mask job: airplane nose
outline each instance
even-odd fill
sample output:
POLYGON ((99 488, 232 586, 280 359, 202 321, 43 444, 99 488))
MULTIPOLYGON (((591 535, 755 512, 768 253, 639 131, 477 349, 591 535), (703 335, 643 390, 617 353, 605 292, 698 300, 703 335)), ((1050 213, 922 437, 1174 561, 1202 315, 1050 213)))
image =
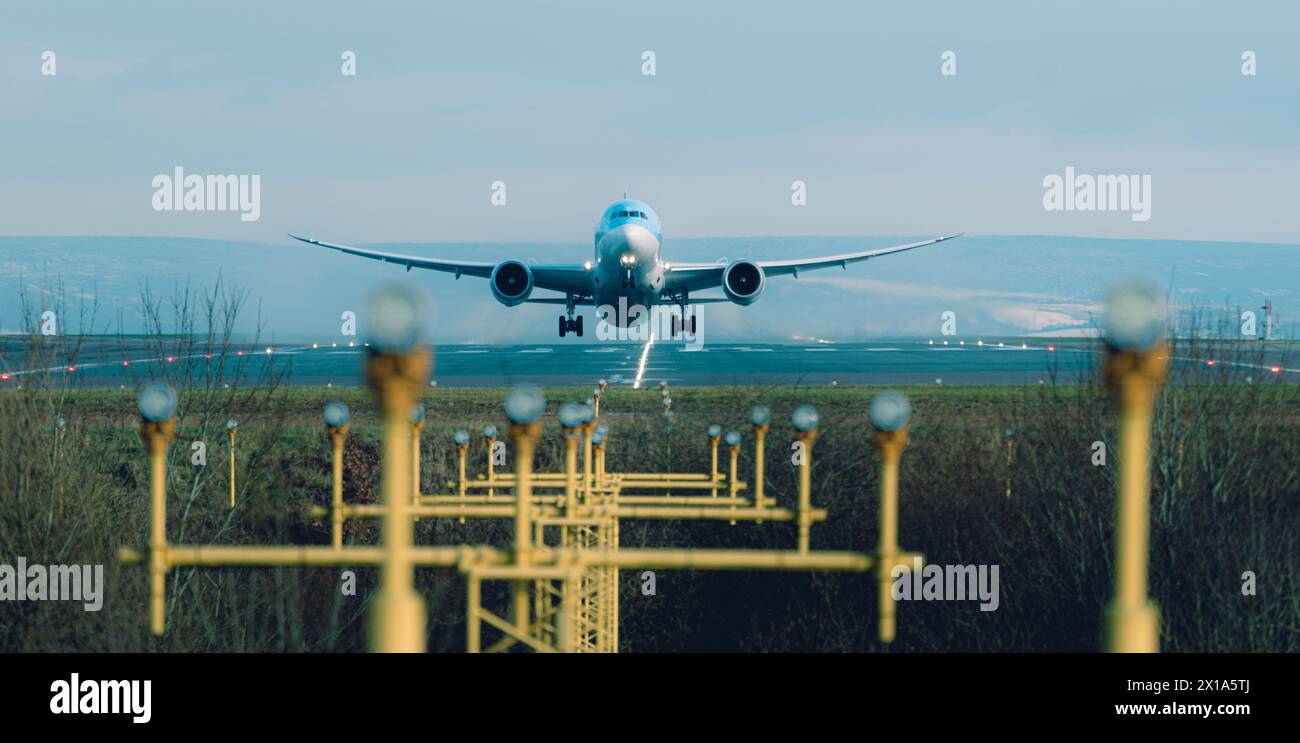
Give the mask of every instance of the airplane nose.
POLYGON ((650 231, 638 225, 621 225, 607 233, 601 240, 602 253, 608 255, 631 256, 638 263, 652 263, 658 251, 658 241, 650 231))

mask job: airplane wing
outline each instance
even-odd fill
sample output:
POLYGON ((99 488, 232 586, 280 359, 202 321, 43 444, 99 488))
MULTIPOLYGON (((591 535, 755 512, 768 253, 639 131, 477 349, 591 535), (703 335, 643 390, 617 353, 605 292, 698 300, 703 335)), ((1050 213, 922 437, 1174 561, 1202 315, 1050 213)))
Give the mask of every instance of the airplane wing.
MULTIPOLYGON (((353 255, 405 266, 407 271, 417 268, 453 273, 458 278, 463 275, 487 278, 498 263, 432 258, 367 249, 329 243, 289 234, 295 240, 353 255)), ((528 265, 534 276, 534 283, 537 288, 566 292, 588 290, 588 272, 583 265, 528 265)))
MULTIPOLYGON (((838 255, 780 261, 755 261, 764 271, 767 276, 794 275, 797 279, 799 272, 837 266, 847 269, 848 264, 931 245, 958 237, 964 233, 957 233, 914 243, 838 255)), ((672 263, 666 278, 666 290, 683 289, 693 290, 720 287, 722 274, 727 265, 722 263, 700 264, 684 264, 672 263)), ((700 300, 692 299, 693 303, 700 300)))

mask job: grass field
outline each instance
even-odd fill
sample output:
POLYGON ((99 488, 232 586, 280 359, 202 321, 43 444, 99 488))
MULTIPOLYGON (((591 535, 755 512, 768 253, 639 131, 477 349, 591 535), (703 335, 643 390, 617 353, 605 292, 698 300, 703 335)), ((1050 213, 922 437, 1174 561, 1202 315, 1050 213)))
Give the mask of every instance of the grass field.
MULTIPOLYGON (((997 611, 981 612, 975 602, 901 602, 896 651, 1093 651, 1099 647, 1102 611, 1111 594, 1110 541, 1116 456, 1094 465, 1094 440, 1114 450, 1113 416, 1103 387, 1083 385, 905 388, 913 403, 913 426, 902 469, 900 543, 939 564, 998 564, 1002 597, 997 611)), ((71 602, 0 603, 0 649, 8 651, 363 651, 366 605, 378 581, 374 570, 358 570, 358 595, 342 596, 335 569, 181 569, 168 576, 168 636, 156 640, 147 633, 145 571, 116 565, 117 547, 147 542, 147 472, 132 391, 73 391, 34 387, 0 393, 0 563, 104 563, 108 586, 103 610, 92 613, 71 602), (69 425, 60 437, 53 422, 61 416, 69 425)), ((1151 591, 1162 612, 1162 648, 1173 651, 1300 650, 1300 396, 1286 384, 1222 384, 1209 380, 1168 387, 1159 402, 1153 451, 1151 591), (1242 595, 1244 572, 1257 575, 1256 596, 1242 595)), ((345 456, 345 498, 353 503, 378 501, 378 412, 366 390, 208 387, 182 390, 177 442, 170 452, 168 534, 173 543, 329 544, 328 520, 309 516, 310 506, 329 503, 329 455, 319 411, 328 399, 343 399, 354 411, 345 456), (237 510, 228 509, 226 419, 238 419, 237 510), (192 465, 193 441, 205 444, 207 466, 192 465)), ((815 403, 823 420, 813 457, 813 505, 829 509, 830 521, 813 528, 813 549, 874 549, 877 472, 865 410, 877 387, 673 389, 674 431, 663 433, 659 390, 610 389, 601 406, 609 427, 608 470, 707 471, 706 427, 715 422, 743 433, 742 477, 753 476, 749 408, 760 401, 773 409, 765 487, 781 506, 793 505, 796 469, 790 465, 790 412, 798 403, 815 403)), ((656 596, 641 596, 636 571, 623 571, 621 640, 623 651, 875 651, 875 586, 871 575, 658 571, 656 596)), ((503 426, 502 390, 434 388, 424 395, 429 417, 423 444, 423 492, 447 492, 456 462, 450 434, 462 426, 474 434, 469 456, 475 473, 484 467, 483 424, 503 426)), ((624 546, 791 548, 796 536, 789 524, 624 522, 624 546)), ((456 571, 424 570, 417 586, 428 602, 430 651, 463 650, 464 584, 456 571)), ((510 545, 509 522, 419 521, 418 543, 510 545)), ((558 470, 562 450, 558 425, 550 415, 538 456, 539 469, 558 470)), ((344 535, 347 542, 377 543, 376 522, 351 522, 344 535)), ((550 411, 586 391, 547 389, 550 411)), ((486 603, 506 600, 485 591, 486 603)))

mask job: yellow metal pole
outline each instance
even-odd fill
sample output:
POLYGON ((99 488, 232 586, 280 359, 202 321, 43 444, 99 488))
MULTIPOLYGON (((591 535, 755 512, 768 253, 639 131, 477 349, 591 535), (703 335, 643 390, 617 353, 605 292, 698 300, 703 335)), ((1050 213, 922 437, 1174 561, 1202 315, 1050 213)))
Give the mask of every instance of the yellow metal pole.
POLYGON ((816 428, 806 431, 796 431, 796 437, 803 445, 803 457, 799 469, 798 537, 798 550, 800 554, 807 554, 810 548, 811 508, 811 452, 817 436, 816 428))
MULTIPOLYGON (((615 620, 613 591, 615 569, 607 566, 602 569, 601 596, 601 610, 603 622, 602 629, 602 644, 604 652, 614 652, 613 639, 613 627, 615 620)), ((601 548, 605 551, 612 551, 613 528, 614 518, 609 518, 601 527, 601 548)))
POLYGON ((1106 375, 1120 400, 1120 490, 1116 505, 1115 560, 1115 595, 1106 612, 1106 648, 1108 652, 1159 652, 1159 616, 1157 607, 1148 598, 1150 473, 1150 440, 1155 397, 1167 371, 1168 345, 1162 342, 1149 352, 1112 351, 1106 363, 1106 375))
MULTIPOLYGON (((496 436, 486 436, 487 452, 487 479, 492 482, 495 478, 494 449, 496 440, 496 436)), ((496 494, 494 488, 489 488, 487 494, 490 499, 496 494)), ((461 477, 462 483, 464 479, 463 473, 461 477)))
POLYGON ((328 427, 328 433, 331 444, 332 456, 332 499, 331 518, 332 522, 331 543, 334 548, 339 550, 342 546, 343 526, 343 486, 342 482, 343 462, 343 448, 348 432, 348 424, 328 427))
MULTIPOLYGON (((641 500, 637 505, 579 505, 574 518, 565 518, 563 496, 559 496, 554 505, 537 503, 537 498, 533 498, 532 519, 543 518, 550 525, 596 521, 603 518, 615 517, 637 520, 675 520, 680 519, 765 521, 798 522, 798 513, 789 509, 776 508, 758 509, 746 504, 744 508, 733 510, 729 499, 704 499, 710 504, 706 507, 648 504, 641 500)), ((512 498, 510 503, 496 501, 492 504, 468 505, 422 505, 418 507, 408 507, 408 515, 417 515, 424 518, 458 518, 462 516, 475 519, 515 519, 516 511, 512 498)), ((379 504, 344 504, 343 509, 344 519, 367 519, 382 518, 386 513, 386 506, 379 504)), ((809 513, 810 523, 826 521, 826 510, 813 508, 809 513)), ((318 506, 307 511, 314 516, 323 517, 328 515, 330 509, 318 506)), ((682 499, 657 497, 660 502, 680 503, 682 499)), ((738 497, 737 506, 744 501, 738 497)))
POLYGON ((572 606, 574 594, 574 588, 579 580, 580 570, 570 569, 562 580, 563 584, 563 605, 560 609, 557 630, 558 648, 560 652, 569 653, 574 652, 576 643, 576 614, 572 606))
MULTIPOLYGON (((562 585, 562 603, 563 629, 560 634, 563 639, 562 650, 566 648, 570 650, 575 646, 577 627, 577 612, 578 608, 577 593, 580 584, 579 571, 574 571, 562 585)), ((575 430, 566 428, 564 432, 565 450, 565 516, 571 516, 575 513, 577 504, 577 439, 575 430)), ((579 527, 564 525, 561 529, 562 546, 567 549, 577 543, 576 532, 579 527)))
POLYGON ((879 613, 878 637, 882 643, 891 643, 895 639, 896 627, 896 606, 891 592, 892 578, 891 572, 898 559, 898 476, 901 454, 907 440, 907 429, 905 425, 896 430, 888 431, 877 431, 874 442, 881 457, 879 543, 879 566, 877 570, 879 613))
POLYGON ((467 653, 479 653, 481 648, 481 621, 479 616, 481 601, 481 588, 480 581, 477 575, 472 573, 467 576, 467 653))
MULTIPOLYGON (((729 454, 728 497, 734 500, 736 497, 738 480, 737 474, 739 450, 739 446, 728 446, 729 454)), ((735 507, 733 502, 733 511, 735 507)))
MULTIPOLYGON (((611 652, 618 653, 620 648, 619 641, 620 605, 620 569, 616 566, 612 566, 611 589, 611 608, 612 619, 611 626, 611 652)), ((620 519, 615 516, 612 520, 612 534, 610 548, 612 552, 618 552, 620 548, 620 519)), ((617 507, 618 493, 616 490, 612 497, 613 504, 617 507)))
MULTIPOLYGON (((735 502, 738 481, 737 474, 740 446, 736 444, 728 446, 729 454, 729 490, 728 497, 732 499, 732 503, 731 510, 734 512, 736 508, 735 502)), ((737 522, 733 519, 729 523, 734 526, 737 522)))
MULTIPOLYGON (((413 563, 422 567, 443 568, 460 566, 466 572, 472 567, 482 573, 492 572, 497 579, 512 579, 515 574, 533 577, 562 560, 567 566, 577 565, 614 566, 625 568, 653 568, 671 570, 800 570, 866 572, 880 564, 874 555, 854 552, 813 551, 804 556, 790 550, 677 549, 629 549, 611 553, 591 552, 550 552, 537 564, 525 570, 516 567, 509 553, 483 546, 462 545, 437 547, 421 546, 412 551, 413 563)), ((211 567, 234 566, 298 566, 335 567, 347 565, 382 566, 386 559, 386 548, 381 546, 366 547, 348 546, 339 551, 327 546, 298 546, 168 545, 166 564, 170 567, 197 566, 211 567)), ((122 565, 144 564, 149 561, 148 551, 124 547, 119 550, 119 559, 122 565)), ((901 551, 897 556, 899 560, 922 556, 901 551)))
MULTIPOLYGON (((169 545, 166 551, 166 563, 169 568, 188 566, 220 567, 225 566, 303 566, 332 567, 355 565, 381 567, 387 559, 387 548, 383 546, 359 547, 351 546, 338 550, 328 546, 302 545, 247 546, 221 545, 169 545)), ((413 548, 410 552, 412 564, 424 567, 453 567, 464 564, 499 566, 510 565, 510 556, 506 553, 487 546, 460 545, 439 547, 423 546, 413 548)), ((125 547, 119 549, 119 561, 125 565, 143 564, 148 562, 148 551, 125 547)))
POLYGON ((764 441, 768 428, 768 424, 754 425, 755 443, 755 476, 754 493, 755 507, 764 507, 764 441))
POLYGON ((410 435, 411 479, 411 503, 414 507, 419 505, 421 492, 420 465, 421 436, 425 421, 421 414, 420 420, 412 421, 410 435))
MULTIPOLYGON (((548 580, 538 577, 532 584, 532 617, 531 622, 536 622, 536 629, 534 636, 540 641, 546 642, 548 629, 547 624, 548 613, 546 610, 549 599, 547 588, 549 584, 548 580)), ((540 520, 534 519, 532 545, 539 549, 545 549, 545 526, 540 520)))
MULTIPOLYGON (((520 568, 526 567, 532 563, 531 526, 532 474, 535 445, 540 432, 540 422, 535 420, 528 423, 511 423, 510 435, 515 448, 516 470, 515 501, 515 564, 520 568)), ((515 580, 514 585, 514 617, 516 631, 525 635, 529 633, 530 619, 529 615, 528 584, 527 580, 515 580)))
POLYGON ((168 567, 167 558, 168 544, 166 534, 166 450, 175 437, 175 421, 169 417, 165 421, 143 423, 141 434, 150 454, 151 478, 151 520, 149 562, 150 582, 150 630, 156 637, 165 634, 165 580, 168 567))
MULTIPOLYGON (((468 444, 457 445, 458 469, 458 497, 460 497, 462 508, 465 504, 467 482, 466 475, 466 468, 468 444)), ((459 520, 461 524, 465 524, 465 517, 461 516, 459 520)), ((488 494, 490 499, 493 490, 489 489, 488 494)))
POLYGON ((577 501, 577 472, 576 457, 577 443, 576 436, 571 430, 565 430, 565 474, 566 478, 565 489, 566 515, 571 515, 576 511, 577 501))
POLYGON ((381 569, 381 588, 373 606, 370 646, 376 652, 423 652, 425 648, 425 605, 414 589, 414 566, 412 561, 413 523, 408 511, 411 492, 410 431, 408 418, 417 391, 430 372, 430 357, 427 348, 417 347, 408 353, 371 353, 367 367, 368 381, 379 397, 384 417, 384 431, 382 465, 384 501, 387 511, 383 519, 383 532, 385 559, 381 569))
POLYGON ((235 465, 235 448, 237 429, 228 428, 229 442, 229 479, 230 509, 235 508, 236 490, 235 465))
MULTIPOLYGON (((654 569, 749 570, 799 570, 864 572, 875 568, 880 564, 873 556, 854 552, 814 551, 807 555, 800 555, 792 551, 766 550, 728 550, 692 549, 667 550, 647 549, 630 549, 612 553, 595 554, 589 553, 580 557, 584 564, 654 569)), ((908 553, 899 553, 898 558, 913 557, 908 553)))
POLYGON ((589 502, 591 497, 593 469, 592 454, 593 450, 592 433, 594 426, 594 419, 581 426, 584 443, 583 462, 583 490, 584 502, 589 502))
POLYGON ((718 493, 717 483, 718 473, 718 450, 720 439, 720 435, 714 435, 711 433, 709 437, 710 441, 711 459, 709 480, 712 485, 711 492, 713 497, 717 497, 718 493))
POLYGON ((898 545, 898 488, 899 462, 908 438, 908 423, 911 417, 911 404, 904 395, 895 391, 884 391, 871 400, 868 415, 875 432, 873 442, 881 460, 878 563, 877 568, 879 625, 878 636, 882 643, 892 643, 896 633, 896 607, 891 591, 894 569, 907 555, 900 553, 898 545))

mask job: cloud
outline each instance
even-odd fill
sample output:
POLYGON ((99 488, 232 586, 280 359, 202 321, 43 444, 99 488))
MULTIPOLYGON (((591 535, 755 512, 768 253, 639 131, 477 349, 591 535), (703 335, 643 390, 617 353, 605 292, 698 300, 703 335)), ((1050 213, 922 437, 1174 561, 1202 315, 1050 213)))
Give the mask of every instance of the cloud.
POLYGON ((1021 306, 1001 306, 993 309, 989 314, 996 320, 1026 331, 1037 331, 1065 326, 1081 326, 1086 325, 1088 321, 1067 313, 1044 310, 1035 307, 1021 306))

